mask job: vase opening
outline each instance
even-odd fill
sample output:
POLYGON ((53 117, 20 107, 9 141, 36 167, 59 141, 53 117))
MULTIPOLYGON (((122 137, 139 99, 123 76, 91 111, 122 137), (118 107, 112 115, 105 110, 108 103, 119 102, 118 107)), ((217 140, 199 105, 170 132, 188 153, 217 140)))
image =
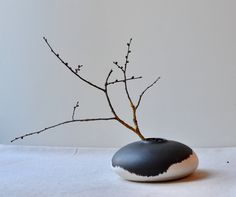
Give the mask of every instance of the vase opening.
POLYGON ((162 138, 147 138, 143 141, 145 142, 149 142, 150 144, 150 142, 153 143, 162 143, 167 142, 167 140, 162 138))

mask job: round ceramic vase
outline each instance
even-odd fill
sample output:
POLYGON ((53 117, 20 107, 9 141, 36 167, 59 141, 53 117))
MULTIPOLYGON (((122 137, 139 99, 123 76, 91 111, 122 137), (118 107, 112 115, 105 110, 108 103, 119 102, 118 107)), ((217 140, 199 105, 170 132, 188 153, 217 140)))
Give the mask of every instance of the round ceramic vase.
POLYGON ((158 138, 147 138, 147 139, 135 142, 127 145, 118 150, 114 155, 112 159, 112 167, 115 172, 123 178, 127 180, 134 181, 146 182, 163 181, 168 181, 182 178, 187 176, 193 173, 196 169, 198 165, 198 157, 191 148, 181 143, 175 141, 158 138))

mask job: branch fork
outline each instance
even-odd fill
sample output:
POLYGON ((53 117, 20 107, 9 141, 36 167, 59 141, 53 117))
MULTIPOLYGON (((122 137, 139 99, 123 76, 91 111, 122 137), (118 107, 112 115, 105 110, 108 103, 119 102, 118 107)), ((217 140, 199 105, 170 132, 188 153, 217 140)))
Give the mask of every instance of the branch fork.
POLYGON ((38 134, 62 125, 78 122, 104 121, 111 120, 115 120, 139 136, 140 139, 144 140, 145 138, 141 132, 139 127, 137 114, 137 110, 145 93, 161 79, 159 77, 142 91, 136 104, 132 99, 128 87, 128 81, 137 80, 142 78, 142 76, 135 76, 127 77, 127 69, 129 62, 129 56, 131 52, 131 47, 132 37, 127 44, 127 52, 125 56, 125 62, 123 66, 122 66, 116 61, 113 62, 119 70, 123 73, 123 79, 110 80, 113 70, 111 69, 108 74, 105 80, 104 87, 100 87, 100 86, 83 77, 79 73, 83 65, 79 65, 74 69, 69 66, 68 62, 64 61, 59 54, 54 50, 45 37, 43 39, 50 50, 56 57, 65 67, 82 81, 92 87, 98 90, 104 94, 111 112, 112 116, 110 117, 89 118, 81 119, 75 119, 75 115, 76 111, 79 107, 79 100, 76 104, 73 109, 71 120, 69 120, 52 125, 43 129, 24 134, 11 140, 11 142, 33 135, 38 134), (118 115, 112 103, 111 99, 109 95, 109 86, 111 85, 118 84, 123 83, 126 95, 128 99, 132 113, 133 125, 129 124, 118 115))

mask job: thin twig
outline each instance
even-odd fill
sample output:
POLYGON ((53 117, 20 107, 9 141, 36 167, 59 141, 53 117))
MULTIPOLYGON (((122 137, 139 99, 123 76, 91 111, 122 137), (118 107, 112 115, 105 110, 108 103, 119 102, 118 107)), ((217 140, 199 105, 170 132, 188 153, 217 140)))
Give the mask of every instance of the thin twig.
POLYGON ((123 71, 124 71, 124 69, 122 65, 121 67, 117 61, 114 61, 113 64, 115 64, 117 67, 118 68, 123 71))
POLYGON ((107 76, 105 83, 105 91, 104 91, 107 101, 112 113, 115 117, 119 117, 118 116, 115 111, 111 102, 110 98, 108 94, 108 88, 107 90, 108 82, 108 81, 113 71, 112 69, 111 69, 107 76))
POLYGON ((140 131, 137 118, 136 109, 134 104, 131 98, 128 88, 127 81, 128 81, 127 74, 127 66, 129 62, 129 56, 131 52, 130 48, 132 40, 132 37, 129 42, 127 44, 127 53, 125 57, 125 63, 124 68, 117 63, 119 62, 113 62, 123 73, 124 80, 123 78, 123 80, 126 94, 130 103, 131 108, 133 113, 133 119, 134 127, 128 128, 130 129, 136 133, 143 141, 145 138, 140 131))
POLYGON ((68 64, 68 63, 63 60, 58 53, 56 53, 48 42, 46 38, 44 36, 43 38, 44 40, 50 49, 53 54, 67 67, 70 71, 83 81, 90 85, 91 86, 92 86, 104 92, 104 89, 100 87, 99 86, 94 84, 82 77, 78 74, 78 70, 76 70, 74 71, 68 64))
POLYGON ((127 44, 127 49, 128 47, 127 53, 125 57, 125 66, 124 70, 126 71, 127 69, 127 65, 129 62, 129 55, 131 52, 130 48, 132 40, 132 38, 130 38, 130 40, 127 44))
POLYGON ((74 105, 72 116, 72 120, 74 120, 74 117, 76 109, 79 107, 79 102, 78 100, 75 106, 74 105))
MULTIPOLYGON (((110 70, 110 71, 107 76, 105 83, 105 92, 106 98, 108 102, 109 106, 111 110, 111 111, 115 117, 116 120, 120 123, 127 128, 131 130, 140 136, 141 135, 137 133, 136 129, 129 124, 127 123, 118 116, 111 102, 111 100, 108 93, 108 88, 109 82, 108 82, 111 75, 113 71, 114 70, 110 70)), ((139 138, 144 139, 144 136, 143 138, 141 137, 139 138)))
POLYGON ((160 80, 161 77, 158 77, 154 82, 144 89, 144 91, 140 94, 138 102, 136 106, 136 109, 139 107, 141 100, 145 92, 150 88, 156 83, 160 80))
POLYGON ((19 139, 23 139, 24 138, 32 135, 39 134, 45 131, 59 126, 71 123, 80 122, 98 121, 113 120, 117 119, 115 117, 112 117, 108 118, 96 118, 82 119, 78 119, 70 120, 59 123, 56 124, 45 128, 37 131, 31 132, 21 136, 17 137, 10 141, 13 142, 19 139))
MULTIPOLYGON (((122 82, 124 82, 124 79, 120 80, 116 79, 115 81, 108 82, 107 86, 108 85, 110 85, 122 82)), ((126 81, 134 80, 139 79, 143 78, 141 77, 143 76, 136 77, 132 76, 132 77, 126 79, 126 81)))
POLYGON ((134 105, 129 93, 128 89, 127 80, 127 66, 129 62, 129 55, 131 52, 130 48, 132 40, 132 38, 130 38, 130 40, 127 44, 127 53, 125 57, 125 65, 123 71, 124 80, 125 90, 127 96, 131 106, 133 108, 134 105))

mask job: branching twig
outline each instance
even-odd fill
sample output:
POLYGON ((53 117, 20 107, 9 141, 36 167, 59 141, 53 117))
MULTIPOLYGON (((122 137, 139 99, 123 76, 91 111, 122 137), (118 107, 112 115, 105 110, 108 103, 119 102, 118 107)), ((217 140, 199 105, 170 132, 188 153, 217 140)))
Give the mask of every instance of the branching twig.
POLYGON ((39 134, 47 130, 63 125, 71 123, 80 122, 98 121, 113 120, 117 119, 115 117, 112 117, 108 118, 99 118, 83 119, 78 119, 70 120, 59 123, 56 124, 45 128, 37 131, 31 132, 21 136, 17 137, 10 141, 13 142, 19 139, 23 139, 24 138, 35 134, 39 134))
POLYGON ((78 119, 74 119, 76 109, 79 107, 79 102, 77 102, 73 109, 72 116, 72 120, 65 121, 45 128, 37 131, 31 132, 21 136, 14 138, 14 139, 10 141, 13 142, 19 139, 23 139, 24 138, 35 134, 39 134, 50 129, 63 125, 76 122, 100 121, 107 120, 115 120, 122 124, 124 126, 129 129, 135 133, 143 140, 145 139, 141 132, 139 128, 137 116, 137 109, 139 106, 142 98, 146 91, 154 85, 160 78, 161 77, 159 77, 140 94, 137 104, 135 105, 133 101, 130 96, 130 94, 128 88, 127 81, 139 79, 143 78, 141 76, 137 77, 133 76, 131 77, 127 77, 127 68, 129 61, 129 55, 131 52, 130 48, 132 40, 132 37, 130 40, 127 44, 127 53, 125 57, 125 61, 124 66, 120 66, 118 62, 113 62, 117 67, 117 68, 121 70, 123 74, 123 79, 116 79, 115 81, 111 81, 109 80, 113 71, 111 69, 107 76, 105 81, 104 88, 101 87, 91 82, 79 75, 80 68, 84 65, 79 65, 74 69, 69 66, 68 63, 63 60, 58 53, 56 53, 49 43, 45 37, 43 37, 44 40, 51 51, 61 62, 63 64, 75 75, 81 80, 91 86, 103 92, 104 93, 113 117, 105 118, 98 118, 78 119), (117 114, 115 109, 112 104, 111 100, 108 93, 108 85, 112 85, 117 83, 124 83, 124 86, 126 94, 130 103, 131 108, 133 113, 133 120, 134 126, 131 125, 126 122, 117 114))
MULTIPOLYGON (((110 85, 122 82, 124 82, 124 79, 120 80, 116 79, 115 81, 108 82, 107 86, 108 85, 110 85)), ((141 77, 143 76, 136 77, 132 76, 132 77, 126 79, 126 81, 134 80, 139 79, 143 78, 141 77)))
POLYGON ((132 38, 130 38, 130 40, 127 44, 127 49, 128 47, 127 53, 125 57, 125 66, 124 70, 126 71, 127 69, 127 65, 129 62, 129 55, 131 52, 130 48, 132 40, 132 38))
POLYGON ((118 68, 122 71, 124 71, 124 69, 122 65, 121 67, 117 61, 114 61, 113 64, 115 64, 117 67, 118 68))
POLYGON ((123 71, 124 78, 125 90, 131 106, 133 108, 134 105, 129 93, 127 83, 127 66, 129 62, 129 55, 131 52, 130 48, 132 40, 132 39, 131 37, 129 43, 127 43, 127 53, 125 57, 125 65, 123 71))
POLYGON ((108 94, 108 90, 107 87, 109 82, 108 81, 113 71, 114 70, 110 70, 110 71, 107 76, 105 83, 104 87, 105 85, 105 92, 104 90, 106 98, 109 106, 113 115, 116 117, 118 117, 118 116, 115 111, 112 105, 110 98, 108 94))
POLYGON ((161 79, 160 78, 159 76, 155 81, 146 88, 145 87, 144 91, 140 94, 138 102, 136 106, 136 109, 139 107, 141 100, 145 92, 150 88, 161 79))
POLYGON ((128 88, 127 82, 129 78, 127 78, 127 66, 129 62, 129 56, 131 52, 130 48, 132 40, 132 37, 129 42, 127 44, 127 53, 125 57, 125 62, 124 67, 120 66, 118 62, 117 61, 113 62, 123 73, 124 80, 123 78, 123 80, 126 94, 128 98, 133 114, 133 119, 134 127, 129 128, 136 133, 142 140, 145 139, 141 132, 140 131, 137 118, 136 110, 137 110, 131 98, 128 88))
POLYGON ((72 120, 74 120, 74 117, 76 109, 79 107, 79 102, 78 100, 75 106, 74 105, 72 116, 72 120))
POLYGON ((68 63, 63 60, 58 53, 56 53, 48 42, 46 38, 44 36, 43 38, 44 40, 50 49, 53 54, 66 66, 69 70, 83 81, 91 86, 95 87, 95 88, 100 90, 103 91, 104 91, 104 89, 100 87, 99 86, 94 84, 82 77, 78 74, 78 71, 74 71, 68 64, 68 63))
POLYGON ((129 129, 136 133, 141 139, 145 139, 140 132, 139 134, 136 129, 127 123, 119 117, 114 109, 114 107, 112 105, 110 98, 108 94, 108 88, 107 90, 108 86, 109 82, 108 82, 111 75, 113 71, 114 70, 110 70, 110 72, 109 72, 105 82, 105 92, 106 98, 108 102, 109 106, 111 110, 111 111, 115 117, 116 120, 124 126, 129 129))

